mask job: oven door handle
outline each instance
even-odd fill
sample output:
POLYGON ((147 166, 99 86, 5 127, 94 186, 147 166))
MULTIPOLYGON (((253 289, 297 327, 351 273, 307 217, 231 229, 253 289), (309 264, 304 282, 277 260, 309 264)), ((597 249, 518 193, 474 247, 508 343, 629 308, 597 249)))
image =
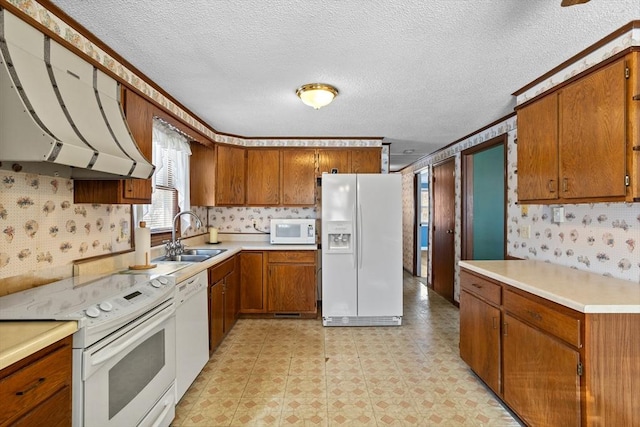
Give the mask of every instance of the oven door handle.
POLYGON ((143 336, 167 320, 176 313, 172 310, 172 312, 159 318, 146 327, 123 342, 113 347, 106 350, 106 352, 94 358, 91 358, 91 366, 99 365, 112 358, 130 346, 130 344, 138 340, 143 336))

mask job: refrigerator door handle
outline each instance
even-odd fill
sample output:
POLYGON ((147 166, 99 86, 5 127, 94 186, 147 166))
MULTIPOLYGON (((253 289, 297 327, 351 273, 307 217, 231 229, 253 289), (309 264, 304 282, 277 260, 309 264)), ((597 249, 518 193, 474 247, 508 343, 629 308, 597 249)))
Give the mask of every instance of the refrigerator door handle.
POLYGON ((362 268, 363 252, 363 248, 362 223, 363 225, 362 218, 363 214, 362 211, 362 207, 360 203, 358 206, 357 236, 357 240, 358 260, 358 268, 362 268))

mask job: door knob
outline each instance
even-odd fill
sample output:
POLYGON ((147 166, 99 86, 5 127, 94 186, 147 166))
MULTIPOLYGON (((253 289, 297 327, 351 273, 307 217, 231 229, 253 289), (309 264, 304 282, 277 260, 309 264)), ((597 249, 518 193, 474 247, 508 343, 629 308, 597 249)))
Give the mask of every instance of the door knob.
POLYGON ((447 232, 445 233, 450 234, 454 234, 454 230, 453 229, 449 229, 445 231, 447 232))

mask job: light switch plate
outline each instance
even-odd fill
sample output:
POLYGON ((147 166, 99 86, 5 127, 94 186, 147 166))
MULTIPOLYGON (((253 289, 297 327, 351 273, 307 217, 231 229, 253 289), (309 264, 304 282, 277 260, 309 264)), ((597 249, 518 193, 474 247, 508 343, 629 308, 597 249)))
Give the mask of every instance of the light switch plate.
POLYGON ((562 207, 553 207, 552 210, 552 222, 555 223, 561 223, 565 221, 565 217, 564 208, 562 207))
POLYGON ((521 225, 519 229, 520 231, 520 237, 523 238, 530 238, 530 225, 521 225))

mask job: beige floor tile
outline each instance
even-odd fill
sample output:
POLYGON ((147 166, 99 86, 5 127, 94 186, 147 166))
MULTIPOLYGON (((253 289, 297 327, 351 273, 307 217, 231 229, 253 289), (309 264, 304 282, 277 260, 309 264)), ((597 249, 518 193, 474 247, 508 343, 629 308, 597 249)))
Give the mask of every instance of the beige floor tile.
POLYGON ((328 425, 332 427, 342 427, 346 426, 355 427, 377 427, 377 422, 375 418, 375 414, 372 412, 344 412, 341 411, 337 412, 328 412, 329 421, 328 425))
POLYGON ((348 357, 327 357, 325 367, 327 376, 334 375, 363 375, 362 367, 361 366, 359 357, 346 356, 348 357))
POLYGON ((252 375, 249 379, 242 395, 243 398, 283 398, 286 390, 287 376, 285 375, 274 376, 268 375, 252 375))
POLYGON ((401 327, 368 327, 324 328, 320 319, 239 319, 176 408, 175 426, 327 426, 489 426, 508 427, 520 426, 461 360, 458 353, 459 323, 457 308, 425 288, 418 279, 405 275, 404 286, 404 319, 401 327))
POLYGON ((328 413, 325 411, 307 412, 287 411, 283 411, 281 415, 280 425, 283 426, 325 427, 329 425, 328 413))
POLYGON ((299 398, 303 397, 316 398, 321 398, 326 399, 327 392, 326 377, 322 376, 299 376, 289 375, 287 378, 287 383, 285 393, 285 398, 299 398))
POLYGON ((327 376, 327 398, 368 398, 369 395, 364 377, 356 375, 354 376, 340 375, 342 376, 327 376))
POLYGON ((325 357, 319 357, 292 357, 290 360, 289 375, 308 375, 325 376, 326 372, 325 367, 327 362, 325 357))
POLYGON ((265 356, 258 357, 251 373, 253 375, 260 375, 285 376, 289 373, 291 358, 287 357, 275 356, 271 357, 265 356))

